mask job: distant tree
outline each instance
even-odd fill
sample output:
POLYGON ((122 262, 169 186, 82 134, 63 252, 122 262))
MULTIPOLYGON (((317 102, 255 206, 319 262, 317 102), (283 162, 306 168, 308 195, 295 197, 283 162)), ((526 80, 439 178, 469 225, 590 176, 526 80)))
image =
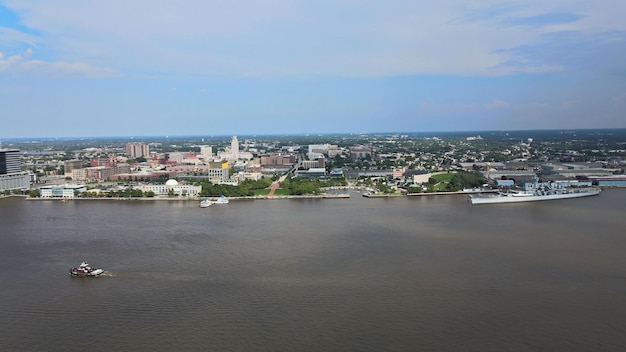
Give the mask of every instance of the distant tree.
POLYGON ((422 187, 418 186, 409 186, 407 190, 408 193, 421 193, 422 191, 422 187))
POLYGON ((487 180, 478 173, 474 172, 459 172, 454 175, 450 180, 446 186, 446 191, 459 191, 465 188, 474 188, 482 186, 487 180))
POLYGON ((321 194, 320 185, 321 185, 320 181, 316 180, 294 177, 290 179, 287 179, 281 183, 281 188, 288 189, 290 194, 294 195, 317 194, 321 194))
POLYGON ((378 190, 383 193, 390 193, 391 191, 389 187, 386 183, 382 182, 377 185, 378 190))
POLYGON ((161 175, 159 175, 156 181, 159 183, 164 183, 169 179, 169 175, 165 174, 161 175))
POLYGON ((131 197, 142 197, 144 196, 144 192, 142 190, 133 188, 131 191, 131 197))

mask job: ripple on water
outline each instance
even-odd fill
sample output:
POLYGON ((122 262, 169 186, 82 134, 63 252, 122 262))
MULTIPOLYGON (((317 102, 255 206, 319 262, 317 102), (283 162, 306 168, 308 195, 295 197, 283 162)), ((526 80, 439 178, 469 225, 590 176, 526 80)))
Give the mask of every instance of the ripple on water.
POLYGON ((586 201, 549 205, 523 205, 512 207, 472 207, 451 197, 383 200, 355 198, 347 200, 296 202, 233 203, 221 213, 197 211, 197 204, 187 207, 179 203, 90 202, 73 207, 45 206, 45 202, 11 203, 11 209, 0 209, 1 240, 0 293, 0 346, 3 351, 176 351, 180 350, 257 351, 468 351, 538 350, 553 351, 626 350, 624 257, 626 217, 616 217, 614 209, 624 209, 626 197, 608 197, 618 203, 590 208, 583 205, 586 201), (84 257, 108 270, 99 278, 68 278, 67 268, 84 257), (24 216, 37 214, 27 221, 13 221, 22 206, 24 216))

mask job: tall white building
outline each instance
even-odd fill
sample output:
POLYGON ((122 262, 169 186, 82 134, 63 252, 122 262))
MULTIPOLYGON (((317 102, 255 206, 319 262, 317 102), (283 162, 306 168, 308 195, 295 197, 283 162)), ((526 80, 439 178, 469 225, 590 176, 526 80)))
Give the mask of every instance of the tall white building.
POLYGON ((245 160, 251 160, 253 157, 252 153, 248 152, 241 152, 239 149, 239 144, 236 136, 233 136, 231 142, 230 148, 226 148, 226 151, 222 152, 218 152, 218 158, 223 160, 227 160, 234 163, 238 160, 244 159, 245 160))
POLYGON ((236 136, 233 136, 231 142, 231 148, 232 160, 236 160, 235 161, 239 159, 239 145, 238 140, 236 136))
POLYGON ((213 153, 212 146, 201 146, 200 148, 200 152, 203 157, 208 158, 212 157, 213 155, 213 153))
POLYGON ((327 153, 331 145, 327 144, 316 144, 314 145, 309 145, 308 147, 308 151, 307 155, 311 160, 316 159, 323 157, 325 153, 327 153))

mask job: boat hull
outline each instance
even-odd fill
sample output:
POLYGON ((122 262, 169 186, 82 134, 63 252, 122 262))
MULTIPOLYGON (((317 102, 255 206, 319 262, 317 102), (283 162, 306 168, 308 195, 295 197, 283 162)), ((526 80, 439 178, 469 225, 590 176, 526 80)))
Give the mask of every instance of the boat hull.
POLYGON ((75 269, 71 269, 70 271, 70 275, 74 277, 86 277, 91 276, 95 277, 99 276, 104 273, 104 270, 102 269, 96 269, 90 272, 84 272, 76 271, 75 269))
POLYGON ((219 196, 214 202, 213 200, 213 204, 228 204, 229 202, 229 200, 224 196, 219 196))
POLYGON ((599 189, 594 189, 590 190, 572 191, 567 192, 543 195, 527 195, 521 196, 497 194, 493 195, 472 195, 468 198, 471 204, 487 204, 510 203, 524 202, 537 201, 554 200, 585 197, 597 195, 602 191, 599 189))

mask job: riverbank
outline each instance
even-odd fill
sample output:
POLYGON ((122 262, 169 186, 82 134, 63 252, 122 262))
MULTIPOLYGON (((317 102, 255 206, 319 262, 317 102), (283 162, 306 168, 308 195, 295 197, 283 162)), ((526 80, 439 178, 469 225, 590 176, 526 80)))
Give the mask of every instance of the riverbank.
MULTIPOLYGON (((199 202, 206 197, 201 198, 163 197, 93 197, 61 198, 47 198, 22 196, 25 200, 40 201, 54 201, 58 202, 77 201, 109 200, 114 201, 181 201, 186 202, 190 201, 195 202, 199 202)), ((341 199, 350 198, 350 194, 322 194, 320 195, 295 195, 273 196, 257 196, 235 197, 228 197, 229 201, 246 200, 263 200, 286 199, 341 199)), ((207 197, 207 198, 211 199, 211 197, 207 197)))
POLYGON ((0 199, 8 198, 13 197, 27 198, 29 196, 25 195, 16 194, 12 194, 10 195, 0 195, 0 199))
MULTIPOLYGON (((97 200, 120 201, 165 201, 176 202, 181 201, 185 202, 189 201, 198 202, 206 198, 211 199, 212 197, 191 198, 181 197, 87 197, 65 198, 52 198, 32 197, 25 195, 6 195, 0 197, 0 199, 11 197, 20 197, 30 201, 59 201, 63 202, 72 201, 90 201, 97 200)), ((343 199, 350 198, 350 194, 331 194, 309 195, 264 195, 256 196, 228 197, 230 201, 245 200, 269 200, 292 199, 343 199)), ((368 198, 383 198, 421 196, 453 195, 466 194, 487 193, 496 191, 460 191, 456 192, 441 192, 419 193, 391 193, 387 194, 365 193, 361 196, 368 198)))
POLYGON ((470 191, 464 190, 466 191, 444 192, 434 192, 412 193, 387 193, 389 194, 381 193, 367 193, 363 194, 363 197, 371 198, 392 197, 417 196, 426 196, 449 195, 465 195, 483 193, 497 193, 497 190, 468 190, 470 191))

